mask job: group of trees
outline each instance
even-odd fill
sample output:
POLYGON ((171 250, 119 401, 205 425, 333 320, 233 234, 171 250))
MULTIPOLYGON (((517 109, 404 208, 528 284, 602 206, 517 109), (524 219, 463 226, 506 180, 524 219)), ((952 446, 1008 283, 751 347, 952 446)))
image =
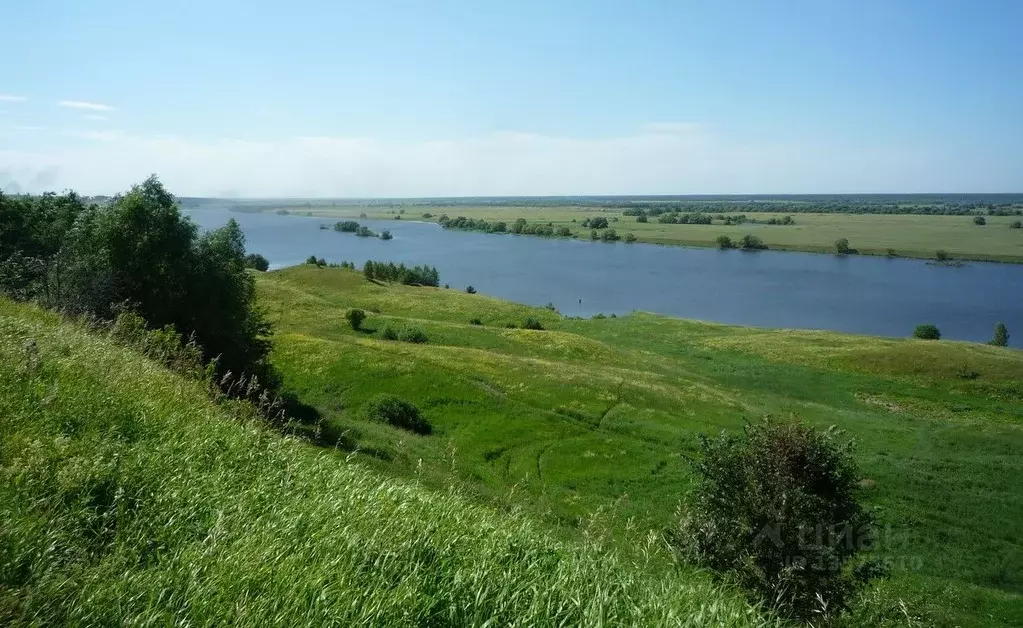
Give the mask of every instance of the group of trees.
POLYGON ((8 197, 0 193, 0 291, 16 299, 31 299, 68 314, 111 320, 121 311, 129 310, 142 317, 150 328, 170 328, 199 345, 204 361, 214 361, 218 376, 256 377, 263 387, 275 387, 279 382, 268 361, 270 324, 255 304, 254 280, 245 267, 269 268, 263 256, 246 256, 244 235, 233 218, 222 228, 203 234, 179 209, 173 197, 154 176, 104 205, 86 204, 77 194, 8 197))
POLYGON ((711 215, 700 212, 694 213, 686 213, 682 214, 672 213, 667 213, 661 214, 658 218, 658 223, 665 224, 697 224, 708 225, 712 224, 712 219, 711 215))
POLYGON ((519 218, 509 225, 503 221, 489 222, 483 219, 475 219, 459 216, 453 219, 445 215, 439 217, 438 222, 443 228, 479 231, 487 233, 506 233, 532 235, 547 237, 557 236, 562 237, 569 237, 573 235, 570 229, 565 226, 555 228, 551 222, 545 224, 535 223, 528 223, 524 218, 519 218))
POLYGON ((406 267, 403 263, 396 265, 392 262, 368 261, 364 264, 363 271, 366 278, 372 280, 400 283, 406 285, 439 286, 439 273, 435 267, 423 266, 406 267))
POLYGON ((729 236, 725 235, 721 235, 716 238, 716 243, 719 249, 724 249, 739 248, 745 250, 764 250, 768 248, 759 237, 751 234, 746 234, 740 239, 738 243, 733 242, 729 236))
MULTIPOLYGON (((913 337, 918 339, 929 340, 940 340, 941 336, 941 332, 937 326, 933 324, 923 324, 916 326, 913 332, 913 337)), ((1005 324, 999 321, 995 326, 992 339, 988 344, 990 345, 1003 347, 1008 346, 1010 336, 1005 324)))
MULTIPOLYGON (((362 237, 375 237, 378 235, 365 226, 361 226, 358 222, 350 220, 336 222, 333 227, 333 231, 348 233, 353 233, 357 236, 362 237)), ((385 230, 379 236, 381 239, 388 240, 393 238, 390 232, 385 230)))

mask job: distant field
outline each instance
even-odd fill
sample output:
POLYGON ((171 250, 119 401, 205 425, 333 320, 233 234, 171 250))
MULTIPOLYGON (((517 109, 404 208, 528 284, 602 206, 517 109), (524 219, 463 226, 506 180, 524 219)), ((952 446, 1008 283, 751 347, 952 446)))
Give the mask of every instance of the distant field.
POLYGON ((591 230, 580 225, 586 217, 605 216, 620 237, 632 232, 638 241, 666 245, 714 246, 717 236, 728 235, 734 242, 746 234, 757 235, 772 249, 818 252, 833 252, 836 239, 847 238, 851 247, 863 254, 884 255, 892 248, 898 256, 931 259, 942 249, 956 259, 1023 262, 1023 229, 1009 229, 1010 224, 1021 218, 1017 216, 986 216, 986 226, 975 225, 971 216, 891 214, 801 213, 754 213, 746 216, 761 221, 791 215, 796 224, 790 226, 755 224, 727 225, 722 224, 700 225, 659 224, 656 217, 650 217, 647 223, 639 223, 634 216, 623 216, 621 209, 605 210, 588 207, 526 207, 452 206, 396 208, 376 205, 358 206, 289 208, 289 211, 327 217, 356 217, 365 212, 368 218, 424 220, 423 213, 430 213, 432 222, 442 215, 509 222, 521 217, 530 223, 552 223, 555 228, 566 225, 577 238, 589 239, 591 230))
POLYGON ((259 298, 278 325, 273 360, 302 399, 322 413, 320 439, 385 472, 447 487, 455 481, 460 491, 503 508, 524 509, 572 534, 592 534, 595 520, 625 547, 674 522, 677 505, 691 478, 685 457, 696 451, 697 435, 740 428, 745 420, 766 415, 800 418, 821 427, 838 425, 859 442, 858 459, 872 487, 866 497, 888 529, 879 552, 893 563, 893 578, 880 583, 858 616, 857 625, 906 624, 900 603, 924 625, 959 626, 1014 625, 1023 614, 1023 465, 1023 352, 969 343, 886 339, 821 332, 752 329, 687 321, 639 313, 614 319, 570 320, 550 311, 452 290, 382 285, 367 281, 358 272, 302 266, 258 275, 259 298), (386 390, 417 404, 437 430, 431 437, 416 436, 359 419, 359 409, 372 395, 386 390), (426 345, 382 340, 385 325, 419 325, 430 338, 426 345), (352 331, 343 316, 355 306, 369 313, 362 332, 352 331), (540 320, 546 330, 511 329, 529 315, 540 320))

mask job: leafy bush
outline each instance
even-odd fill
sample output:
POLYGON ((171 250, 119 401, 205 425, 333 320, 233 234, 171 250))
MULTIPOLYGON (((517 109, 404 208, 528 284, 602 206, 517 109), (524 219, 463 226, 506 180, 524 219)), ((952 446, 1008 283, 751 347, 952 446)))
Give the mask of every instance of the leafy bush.
POLYGON ((398 334, 396 330, 390 325, 386 325, 383 330, 381 334, 382 338, 386 340, 394 341, 398 340, 398 334))
POLYGON ((465 292, 469 294, 476 294, 476 289, 471 285, 470 285, 465 288, 465 292))
POLYGON ((345 314, 345 318, 349 323, 353 330, 359 330, 363 321, 365 320, 366 316, 365 312, 360 309, 350 309, 345 314))
POLYGON ((852 249, 850 247, 848 239, 843 237, 835 241, 834 245, 835 251, 838 255, 846 255, 850 253, 852 249))
POLYGON ((982 226, 986 225, 986 220, 984 216, 975 216, 973 219, 973 224, 980 226, 982 226))
POLYGON ((386 423, 392 426, 422 435, 429 435, 432 431, 432 426, 421 414, 418 408, 409 402, 394 395, 383 393, 372 397, 363 407, 363 414, 366 419, 386 423))
POLYGON ((606 218, 602 217, 596 217, 594 218, 590 218, 588 224, 584 221, 583 225, 584 227, 588 226, 592 229, 602 229, 608 227, 608 222, 606 218))
POLYGON ((359 226, 355 231, 355 235, 359 237, 372 237, 376 235, 375 233, 368 228, 364 226, 359 226))
POLYGON ((542 330, 544 329, 542 325, 539 320, 534 317, 528 317, 524 319, 522 326, 523 329, 534 330, 542 330))
POLYGON ((268 271, 270 263, 265 256, 256 253, 246 255, 245 260, 245 267, 251 269, 252 269, 262 272, 268 271))
POLYGON ((601 240, 605 242, 612 242, 616 241, 620 239, 615 230, 613 229, 608 229, 601 234, 601 240))
POLYGON ((678 528, 669 537, 683 559, 730 576, 758 598, 788 616, 805 619, 820 613, 841 611, 871 575, 871 565, 853 560, 857 553, 873 542, 872 517, 857 501, 860 477, 850 452, 851 443, 839 441, 839 433, 832 429, 823 432, 803 424, 768 420, 748 425, 741 434, 723 433, 716 438, 701 438, 701 457, 694 463, 697 479, 695 490, 688 496, 678 528))
POLYGON ((718 248, 723 250, 733 248, 734 245, 730 237, 726 235, 721 235, 716 238, 716 241, 718 248))
POLYGON ((566 226, 562 226, 557 229, 556 234, 561 237, 570 237, 572 234, 571 230, 566 226))
POLYGON ((649 218, 645 215, 641 215, 637 216, 636 221, 638 223, 647 223, 649 218))
POLYGON ((354 233, 358 230, 360 226, 358 222, 352 221, 340 221, 336 222, 333 228, 335 231, 342 232, 354 233))
POLYGON ((424 330, 420 327, 412 325, 405 325, 397 331, 397 339, 404 342, 421 344, 427 342, 428 338, 424 330))
POLYGON ((918 339, 933 340, 939 340, 941 336, 940 330, 933 324, 921 324, 914 328, 913 337, 918 339))
POLYGON ((1010 336, 1004 323, 998 322, 995 327, 993 337, 989 344, 1002 347, 1008 346, 1010 336))
POLYGON ((1019 229, 1023 228, 1023 221, 1018 220, 1011 222, 1010 227, 1012 229, 1019 229))
POLYGON ((758 236, 747 234, 740 240, 739 247, 745 250, 760 250, 767 249, 767 247, 758 236))
POLYGON ((952 257, 944 250, 937 250, 936 252, 935 259, 939 261, 949 261, 952 257))
POLYGON ((380 236, 379 236, 381 240, 389 240, 393 239, 393 236, 389 230, 383 230, 380 234, 380 236))
POLYGON ((477 326, 479 326, 483 324, 480 318, 474 317, 469 320, 469 324, 477 326))
POLYGON ((627 243, 632 243, 636 242, 637 238, 636 237, 633 233, 630 232, 625 234, 624 241, 627 243))

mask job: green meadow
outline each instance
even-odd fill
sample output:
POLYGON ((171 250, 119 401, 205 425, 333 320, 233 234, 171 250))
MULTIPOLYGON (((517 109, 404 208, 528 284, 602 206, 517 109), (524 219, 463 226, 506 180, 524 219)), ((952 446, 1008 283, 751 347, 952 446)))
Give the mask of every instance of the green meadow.
POLYGON ((599 537, 627 554, 674 523, 679 502, 693 480, 687 459, 696 453, 698 435, 738 429, 748 420, 765 416, 794 417, 824 428, 835 424, 856 440, 866 497, 885 530, 874 551, 888 562, 892 574, 872 588, 853 619, 859 625, 920 623, 947 626, 1015 625, 1023 615, 1023 435, 1023 355, 1017 350, 960 342, 885 339, 820 332, 753 329, 680 320, 640 312, 619 318, 565 319, 554 312, 445 289, 391 285, 368 281, 358 272, 307 265, 258 275, 259 300, 277 326, 273 359, 287 383, 320 416, 300 428, 322 445, 398 481, 412 480, 439 490, 451 490, 491 509, 526 513, 564 540, 599 537), (396 394, 416 404, 433 426, 433 435, 420 436, 361 419, 360 408, 380 391, 396 394), (425 345, 383 340, 383 327, 416 325, 429 336, 425 345), (360 331, 352 330, 343 316, 352 307, 368 313, 360 331), (544 330, 521 329, 526 316, 540 320, 544 330))
MULTIPOLYGON (((1023 262, 1023 229, 1009 229, 1012 223, 1019 220, 1019 216, 987 216, 985 226, 974 225, 972 216, 938 215, 816 213, 751 213, 748 217, 762 221, 792 215, 795 225, 740 224, 727 226, 717 221, 710 225, 660 224, 654 216, 646 223, 638 223, 635 216, 623 216, 621 210, 602 210, 591 207, 540 207, 432 206, 403 208, 404 214, 398 214, 396 209, 378 206, 348 206, 342 209, 314 208, 305 213, 327 217, 355 217, 363 213, 372 218, 435 221, 442 215, 511 223, 520 217, 530 223, 551 224, 555 227, 568 227, 576 238, 590 239, 590 229, 580 226, 585 218, 605 216, 620 237, 632 232, 638 241, 658 244, 713 247, 719 235, 727 235, 735 242, 747 234, 757 235, 770 249, 833 253, 835 241, 844 237, 860 254, 886 255, 890 248, 900 257, 934 259, 937 250, 945 250, 956 259, 1023 262), (432 214, 424 220, 422 213, 432 214)), ((698 211, 695 207, 685 211, 698 211)))

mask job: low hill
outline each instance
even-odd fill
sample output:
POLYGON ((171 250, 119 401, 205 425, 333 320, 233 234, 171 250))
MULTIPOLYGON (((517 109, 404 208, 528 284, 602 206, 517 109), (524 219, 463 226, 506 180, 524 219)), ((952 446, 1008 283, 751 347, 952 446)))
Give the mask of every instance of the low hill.
POLYGON ((455 484, 461 492, 498 507, 524 508, 534 517, 556 524, 563 538, 588 536, 597 520, 610 540, 629 552, 648 533, 674 524, 678 502, 692 481, 686 457, 696 452, 698 435, 740 428, 746 420, 767 415, 796 417, 821 427, 837 425, 856 439, 868 499, 886 530, 876 551, 889 562, 893 575, 873 589, 856 620, 867 625, 918 617, 922 623, 949 626, 1014 625, 1023 614, 1023 470, 1023 352, 962 342, 885 339, 823 332, 753 329, 679 320, 643 313, 591 320, 565 319, 556 313, 453 290, 373 283, 355 271, 301 266, 258 276, 259 299, 278 326, 273 360, 292 389, 319 414, 308 419, 321 443, 346 450, 381 472, 442 487, 455 484), (435 430, 421 437, 361 419, 360 411, 368 400, 380 392, 394 393, 418 405, 435 430), (421 344, 384 340, 382 330, 412 325, 429 339, 421 344), (369 314, 360 331, 350 329, 344 314, 355 307, 369 314), (545 329, 522 329, 528 316, 545 329))

